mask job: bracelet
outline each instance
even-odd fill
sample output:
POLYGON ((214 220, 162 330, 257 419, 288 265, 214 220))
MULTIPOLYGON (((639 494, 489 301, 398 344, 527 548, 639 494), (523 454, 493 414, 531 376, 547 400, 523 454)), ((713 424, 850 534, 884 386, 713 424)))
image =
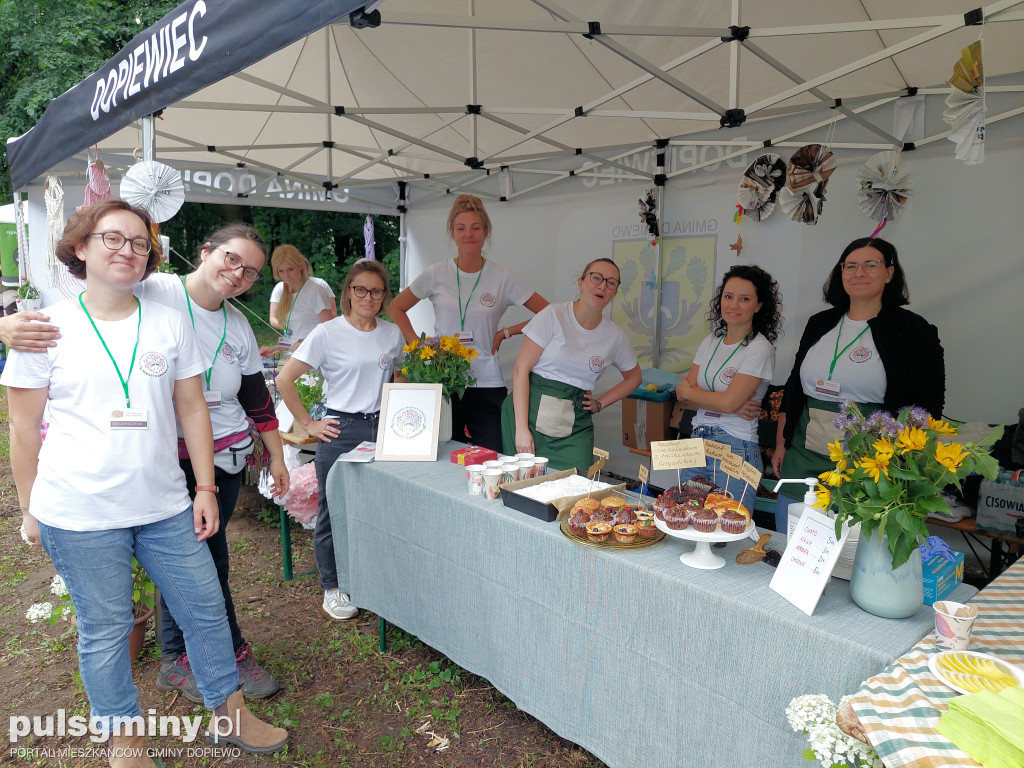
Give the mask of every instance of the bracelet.
POLYGON ((599 413, 603 408, 603 406, 599 399, 594 399, 593 401, 594 405, 594 409, 593 413, 599 413))
POLYGON ((510 339, 512 334, 510 332, 508 328, 507 327, 502 329, 504 336, 506 340, 510 339))
POLYGON ((218 486, 214 485, 198 485, 194 488, 196 492, 208 492, 216 494, 219 490, 218 486))

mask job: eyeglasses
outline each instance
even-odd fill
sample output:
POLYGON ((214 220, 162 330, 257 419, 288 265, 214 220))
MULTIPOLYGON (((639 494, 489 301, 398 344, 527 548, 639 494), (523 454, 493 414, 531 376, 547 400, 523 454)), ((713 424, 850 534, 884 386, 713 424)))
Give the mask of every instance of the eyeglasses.
POLYGON ((351 285, 350 287, 354 294, 359 298, 364 298, 369 294, 375 301, 380 299, 385 295, 385 290, 381 288, 368 289, 367 287, 360 285, 351 285))
POLYGON ((843 272, 848 275, 855 275, 859 267, 863 267, 864 272, 869 275, 874 273, 883 265, 883 261, 879 260, 868 260, 860 263, 850 262, 844 262, 841 266, 843 272))
POLYGON ((620 280, 613 278, 604 276, 596 272, 589 272, 584 276, 589 278, 594 285, 606 284, 610 290, 617 290, 621 282, 620 280))
MULTIPOLYGON (((122 248, 129 239, 117 232, 96 232, 90 233, 86 237, 100 236, 104 245, 112 251, 116 251, 122 248)), ((136 255, 145 256, 151 252, 152 248, 152 243, 150 239, 146 238, 138 238, 130 240, 132 250, 136 255)))
POLYGON ((239 257, 235 254, 220 247, 216 247, 224 253, 224 261, 229 270, 235 271, 242 267, 242 274, 244 279, 251 283, 255 283, 261 279, 261 272, 250 267, 246 267, 239 257))

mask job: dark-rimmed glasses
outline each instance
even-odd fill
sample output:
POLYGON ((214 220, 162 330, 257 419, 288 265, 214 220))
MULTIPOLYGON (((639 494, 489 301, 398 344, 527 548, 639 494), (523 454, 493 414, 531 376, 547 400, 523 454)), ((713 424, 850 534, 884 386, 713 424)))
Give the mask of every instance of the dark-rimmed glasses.
POLYGON ((378 300, 382 299, 385 293, 385 290, 381 288, 376 288, 370 289, 361 285, 351 285, 350 287, 357 298, 365 298, 369 294, 374 300, 378 300))
POLYGON ((591 271, 584 276, 588 277, 594 285, 599 285, 606 284, 610 290, 617 290, 620 284, 620 280, 613 278, 604 276, 599 273, 591 271))
MULTIPOLYGON (((116 251, 122 248, 125 242, 129 242, 129 239, 120 233, 111 231, 105 232, 97 232, 89 233, 86 237, 100 236, 105 247, 112 251, 116 251)), ((148 238, 138 238, 130 240, 132 251, 137 255, 146 256, 152 251, 152 241, 148 238)))
POLYGON ((243 278, 251 283, 255 283, 261 279, 261 272, 250 267, 246 267, 237 255, 218 246, 217 249, 222 251, 227 268, 232 271, 237 271, 241 266, 243 278))

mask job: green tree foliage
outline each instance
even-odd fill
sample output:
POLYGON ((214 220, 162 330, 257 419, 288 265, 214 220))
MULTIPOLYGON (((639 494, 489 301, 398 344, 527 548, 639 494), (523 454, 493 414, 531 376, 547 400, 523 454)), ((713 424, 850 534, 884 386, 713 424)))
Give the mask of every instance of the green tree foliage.
POLYGON ((13 200, 6 154, 6 138, 23 134, 37 122, 51 101, 95 71, 139 33, 175 8, 179 0, 0 0, 0 42, 4 49, 0 59, 0 204, 13 200))

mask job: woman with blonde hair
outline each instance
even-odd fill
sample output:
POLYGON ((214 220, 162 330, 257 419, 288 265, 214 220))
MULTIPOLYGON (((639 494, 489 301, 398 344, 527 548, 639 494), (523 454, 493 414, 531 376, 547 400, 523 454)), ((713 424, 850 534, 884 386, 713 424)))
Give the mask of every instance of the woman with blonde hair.
POLYGON ((462 343, 477 350, 478 356, 472 363, 472 373, 476 380, 475 386, 467 388, 462 398, 452 395, 453 437, 464 441, 467 431, 471 442, 501 452, 501 407, 507 393, 497 352, 502 342, 521 332, 527 321, 501 328, 497 327, 508 307, 522 306, 534 313, 540 312, 549 302, 539 294, 529 289, 504 268, 484 258, 483 249, 491 234, 491 222, 480 198, 464 194, 456 197, 447 220, 447 231, 457 250, 456 257, 433 265, 424 270, 393 302, 390 314, 408 343, 418 338, 407 315, 408 311, 423 299, 431 301, 435 317, 434 335, 457 335, 462 343))
POLYGON ((293 245, 283 244, 274 249, 271 259, 273 276, 280 281, 275 285, 270 298, 270 325, 282 332, 282 337, 290 347, 303 340, 314 327, 337 316, 334 293, 326 281, 311 276, 311 265, 304 255, 293 245))

